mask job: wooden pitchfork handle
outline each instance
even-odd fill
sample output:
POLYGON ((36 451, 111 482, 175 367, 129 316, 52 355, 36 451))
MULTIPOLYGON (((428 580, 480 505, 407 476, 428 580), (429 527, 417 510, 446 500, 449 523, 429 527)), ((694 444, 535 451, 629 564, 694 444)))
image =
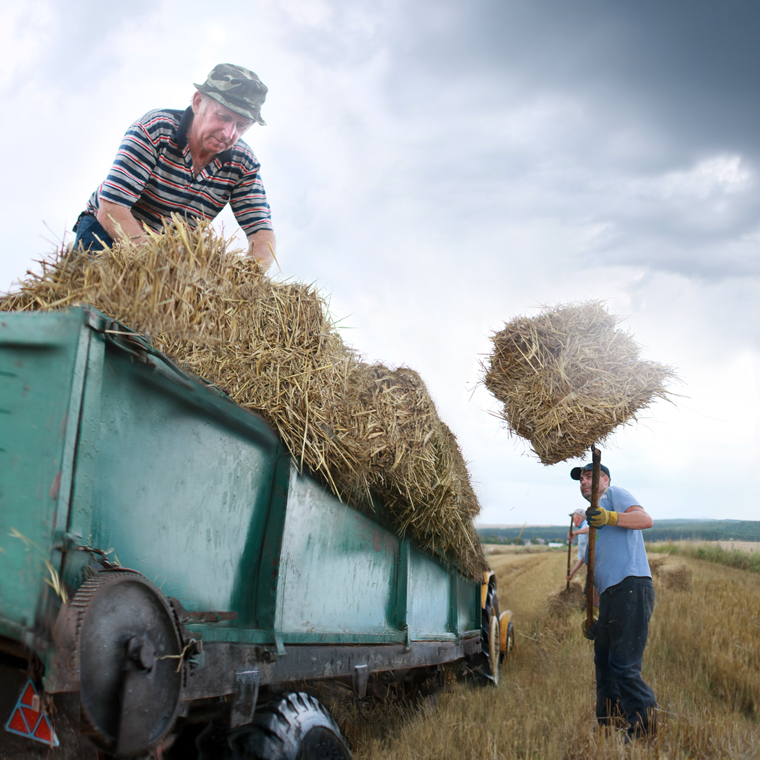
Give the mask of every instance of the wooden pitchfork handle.
MULTIPOLYGON (((571 560, 571 552, 572 538, 569 538, 568 543, 568 550, 567 571, 566 576, 569 576, 570 572, 571 560)), ((573 534, 572 533, 574 522, 572 514, 570 520, 570 525, 569 534, 573 534)), ((569 585, 570 581, 567 578, 566 586, 566 590, 569 590, 569 585)))
MULTIPOLYGON (((593 628, 593 619, 594 579, 594 567, 596 528, 589 524, 588 545, 587 580, 586 599, 587 627, 589 631, 593 628)), ((586 513, 587 520, 590 511, 598 508, 599 498, 601 451, 592 445, 592 490, 591 503, 586 513)))

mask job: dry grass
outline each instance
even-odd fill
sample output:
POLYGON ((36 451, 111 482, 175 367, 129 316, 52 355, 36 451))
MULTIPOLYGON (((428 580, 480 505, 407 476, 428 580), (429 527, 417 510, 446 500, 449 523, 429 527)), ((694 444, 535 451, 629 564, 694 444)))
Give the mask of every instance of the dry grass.
POLYGON ((422 380, 412 369, 369 365, 343 343, 322 296, 314 287, 300 283, 275 283, 260 272, 255 261, 229 249, 208 223, 193 231, 177 219, 162 235, 151 234, 146 246, 117 245, 93 258, 79 252, 61 253, 42 263, 42 275, 30 275, 21 285, 20 291, 0 300, 0 310, 57 309, 87 303, 152 339, 154 345, 184 368, 225 391, 234 401, 264 417, 276 430, 295 460, 315 473, 344 501, 371 511, 375 497, 387 506, 399 534, 410 536, 424 548, 441 553, 475 578, 486 565, 472 521, 480 509, 456 438, 441 420, 422 380))
POLYGON ((661 364, 639 359, 639 347, 629 334, 617 328, 619 319, 606 311, 600 301, 588 302, 547 308, 535 317, 517 317, 492 336, 494 350, 484 365, 484 385, 503 405, 500 415, 511 434, 525 438, 542 463, 548 465, 584 455, 591 444, 603 442, 617 426, 634 421, 638 413, 658 398, 669 398, 664 384, 675 377, 671 369, 661 364))
POLYGON ((504 668, 499 690, 457 684, 446 687, 435 710, 412 711, 398 707, 379 709, 368 718, 341 714, 342 724, 359 760, 543 760, 547 759, 576 760, 621 758, 747 760, 757 757, 760 735, 760 579, 758 575, 688 558, 683 563, 693 574, 691 589, 674 590, 655 579, 657 598, 644 665, 644 676, 654 689, 661 709, 659 737, 627 748, 619 736, 595 731, 593 649, 580 635, 582 611, 569 610, 567 615, 550 615, 544 600, 564 587, 565 559, 558 553, 528 555, 502 555, 493 558, 502 606, 513 609, 518 641, 511 660, 504 668))

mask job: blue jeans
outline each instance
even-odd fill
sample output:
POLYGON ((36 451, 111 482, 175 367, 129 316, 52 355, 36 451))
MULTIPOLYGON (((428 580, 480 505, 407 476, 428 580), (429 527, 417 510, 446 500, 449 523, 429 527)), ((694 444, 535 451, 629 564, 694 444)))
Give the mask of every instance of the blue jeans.
POLYGON ((99 222, 94 217, 87 214, 81 214, 74 228, 76 232, 76 237, 73 245, 74 249, 80 246, 85 250, 88 250, 94 253, 104 250, 105 247, 109 247, 113 245, 113 240, 99 222))
POLYGON ((605 590, 600 597, 599 618, 595 627, 595 638, 594 642, 597 690, 596 716, 601 725, 610 725, 619 712, 627 720, 629 736, 656 731, 655 715, 656 705, 655 694, 641 676, 643 654, 647 642, 649 622, 654 607, 655 597, 652 579, 648 577, 629 576, 618 584, 605 590))

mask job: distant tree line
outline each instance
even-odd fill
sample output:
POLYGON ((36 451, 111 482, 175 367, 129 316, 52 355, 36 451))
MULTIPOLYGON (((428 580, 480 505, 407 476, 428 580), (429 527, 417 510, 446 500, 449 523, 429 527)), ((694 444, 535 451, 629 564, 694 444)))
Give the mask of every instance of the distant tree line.
MULTIPOLYGON (((655 520, 654 527, 645 531, 645 541, 650 542, 687 540, 702 541, 730 540, 745 541, 760 541, 760 521, 714 520, 655 520)), ((477 529, 482 542, 489 544, 514 543, 519 535, 522 540, 534 542, 538 537, 547 541, 566 541, 569 525, 569 518, 566 526, 542 526, 519 528, 491 528, 477 529)))

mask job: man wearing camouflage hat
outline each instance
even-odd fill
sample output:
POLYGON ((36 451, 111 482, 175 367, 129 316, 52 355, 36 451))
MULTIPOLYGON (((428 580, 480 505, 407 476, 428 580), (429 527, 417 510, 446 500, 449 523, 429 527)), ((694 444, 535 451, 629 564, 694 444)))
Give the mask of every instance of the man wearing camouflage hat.
POLYGON ((275 240, 269 207, 259 172, 260 166, 250 147, 239 138, 255 123, 266 125, 260 113, 268 89, 252 71, 232 64, 219 64, 213 68, 205 82, 196 86, 191 105, 185 111, 164 109, 150 111, 131 126, 125 136, 107 177, 90 198, 74 229, 76 233, 75 245, 96 252, 112 244, 115 239, 129 238, 138 243, 146 238, 145 228, 160 232, 167 217, 176 212, 194 226, 198 219, 214 219, 228 202, 249 242, 249 253, 267 268, 273 259, 275 240))

